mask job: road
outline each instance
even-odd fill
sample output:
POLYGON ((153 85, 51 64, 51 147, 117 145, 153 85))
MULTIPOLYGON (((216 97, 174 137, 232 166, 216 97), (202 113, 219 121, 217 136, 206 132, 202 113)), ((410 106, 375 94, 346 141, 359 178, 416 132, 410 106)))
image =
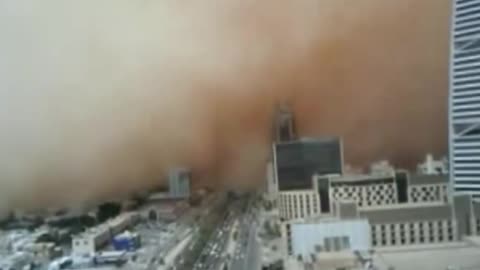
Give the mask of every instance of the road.
POLYGON ((232 259, 231 265, 230 269, 235 270, 255 270, 260 268, 259 248, 259 244, 257 240, 257 223, 249 216, 244 218, 241 225, 240 224, 241 231, 239 234, 239 239, 235 253, 232 259))
POLYGON ((219 223, 205 245, 198 259, 193 268, 195 270, 223 270, 226 265, 228 269, 239 270, 253 270, 260 269, 259 244, 257 240, 257 223, 255 214, 252 207, 252 199, 244 198, 230 204, 228 208, 228 215, 223 221, 219 223), (234 242, 236 246, 232 255, 228 254, 227 249, 230 239, 234 223, 238 223, 238 228, 236 240, 234 242))
POLYGON ((225 251, 226 251, 229 238, 229 233, 236 219, 237 206, 233 203, 229 209, 230 210, 224 221, 219 224, 212 235, 202 252, 200 256, 199 261, 195 264, 194 269, 197 270, 216 270, 220 268, 226 262, 227 258, 225 251))

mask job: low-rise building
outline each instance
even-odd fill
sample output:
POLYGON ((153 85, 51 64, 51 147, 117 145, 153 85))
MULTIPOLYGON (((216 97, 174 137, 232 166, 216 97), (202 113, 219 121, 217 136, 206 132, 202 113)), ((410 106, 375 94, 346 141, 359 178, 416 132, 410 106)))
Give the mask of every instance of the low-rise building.
POLYGON ((122 232, 129 227, 134 225, 138 221, 139 215, 134 212, 129 212, 121 214, 117 217, 102 224, 96 227, 89 229, 83 233, 72 238, 72 254, 76 256, 82 257, 89 256, 89 257, 93 256, 98 248, 108 243, 112 238, 114 236, 122 232))
POLYGON ((312 175, 312 188, 292 191, 283 191, 278 193, 277 202, 281 218, 286 220, 313 217, 330 214, 330 210, 335 202, 351 201, 355 202, 360 209, 376 208, 383 206, 412 203, 448 203, 448 177, 444 175, 411 175, 405 171, 396 171, 389 174, 349 175, 312 175))
POLYGON ((427 154, 425 161, 417 166, 417 172, 418 174, 429 175, 444 175, 448 174, 448 162, 446 158, 445 157, 439 160, 435 160, 432 154, 427 154))
POLYGON ((371 250, 370 227, 367 219, 343 219, 333 218, 331 219, 315 219, 303 221, 294 221, 286 223, 282 230, 282 235, 286 241, 288 255, 296 257, 301 257, 305 261, 318 254, 323 253, 336 253, 341 252, 366 251, 371 250))
MULTIPOLYGON (((355 201, 335 202, 332 206, 329 218, 324 215, 320 217, 285 221, 282 225, 283 232, 282 236, 287 246, 289 256, 305 255, 304 251, 312 252, 312 246, 316 247, 315 252, 325 252, 331 250, 323 248, 325 241, 317 237, 316 234, 323 235, 328 233, 337 234, 336 230, 325 227, 326 222, 331 222, 335 228, 343 228, 340 230, 350 238, 350 230, 359 230, 347 224, 356 220, 369 227, 368 231, 363 227, 362 231, 357 231, 359 235, 369 234, 368 239, 371 248, 388 248, 415 245, 426 245, 460 241, 464 236, 480 234, 480 203, 473 201, 469 195, 457 195, 452 198, 453 202, 431 202, 398 204, 364 208, 359 207, 355 201), (309 237, 291 228, 317 228, 309 231, 309 237), (318 233, 314 230, 320 230, 321 227, 322 232, 318 233)), ((365 251, 365 247, 360 247, 351 245, 353 251, 365 251)))
POLYGON ((376 175, 390 175, 395 172, 395 170, 394 166, 390 164, 388 160, 383 160, 372 163, 370 166, 370 173, 376 175))

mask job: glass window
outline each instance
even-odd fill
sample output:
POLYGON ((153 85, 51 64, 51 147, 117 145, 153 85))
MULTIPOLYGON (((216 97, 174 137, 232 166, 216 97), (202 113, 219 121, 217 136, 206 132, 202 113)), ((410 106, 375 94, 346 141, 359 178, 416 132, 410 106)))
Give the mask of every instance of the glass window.
POLYGON ((343 249, 350 249, 350 242, 349 237, 344 236, 343 238, 342 236, 342 245, 343 249))

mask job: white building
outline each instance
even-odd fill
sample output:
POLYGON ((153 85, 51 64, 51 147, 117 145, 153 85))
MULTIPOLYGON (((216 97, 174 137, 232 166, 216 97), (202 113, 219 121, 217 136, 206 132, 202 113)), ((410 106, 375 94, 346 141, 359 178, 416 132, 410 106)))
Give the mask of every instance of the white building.
POLYGON ((87 256, 91 257, 94 256, 98 248, 104 245, 111 239, 116 235, 122 232, 130 226, 134 225, 138 221, 139 215, 133 212, 127 212, 129 213, 124 213, 115 218, 104 223, 96 227, 90 229, 79 235, 73 237, 72 242, 72 253, 74 256, 83 257, 87 256))
POLYGON ((282 235, 286 241, 288 255, 296 257, 301 256, 303 261, 307 261, 313 256, 323 253, 332 253, 350 251, 348 252, 359 251, 366 251, 371 250, 370 227, 367 219, 353 219, 349 220, 331 219, 319 219, 321 220, 294 221, 286 223, 283 227, 282 235))
POLYGON ((277 201, 281 217, 287 220, 292 219, 301 219, 321 215, 320 206, 320 200, 318 192, 314 190, 300 190, 298 191, 287 191, 279 193, 277 201))
POLYGON ((191 175, 191 171, 185 168, 175 168, 170 170, 168 177, 169 179, 169 193, 171 198, 186 198, 190 197, 190 189, 191 175))
POLYGON ((433 156, 430 154, 428 154, 425 159, 425 161, 417 166, 417 172, 418 174, 429 175, 444 175, 448 174, 448 163, 446 158, 444 158, 440 160, 434 160, 433 156))
POLYGON ((272 161, 268 161, 270 162, 267 162, 266 171, 267 186, 266 187, 266 193, 269 198, 270 199, 274 199, 277 193, 277 186, 275 180, 274 170, 274 166, 272 161))
POLYGON ((453 3, 451 26, 450 59, 450 84, 449 107, 449 148, 450 174, 454 184, 455 192, 471 194, 475 198, 480 198, 480 34, 480 15, 478 1, 456 0, 453 3))
POLYGON ((394 173, 395 172, 395 168, 386 160, 382 160, 372 163, 370 166, 370 173, 376 175, 390 175, 394 173))

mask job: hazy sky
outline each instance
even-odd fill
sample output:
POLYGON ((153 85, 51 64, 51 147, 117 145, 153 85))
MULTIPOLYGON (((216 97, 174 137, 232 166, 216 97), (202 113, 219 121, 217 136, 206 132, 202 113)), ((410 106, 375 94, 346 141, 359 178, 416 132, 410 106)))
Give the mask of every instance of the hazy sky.
POLYGON ((343 135, 348 162, 359 165, 387 157, 402 165, 413 165, 427 152, 444 155, 446 148, 446 119, 448 35, 450 0, 302 0, 292 1, 214 0, 196 1, 106 0, 100 1, 88 0, 75 2, 55 0, 35 1, 0 0, 0 207, 77 203, 141 188, 159 182, 166 167, 178 165, 194 167, 198 181, 217 185, 243 186, 261 182, 269 147, 268 143, 273 104, 279 100, 289 100, 296 114, 300 133, 306 136, 343 135))

